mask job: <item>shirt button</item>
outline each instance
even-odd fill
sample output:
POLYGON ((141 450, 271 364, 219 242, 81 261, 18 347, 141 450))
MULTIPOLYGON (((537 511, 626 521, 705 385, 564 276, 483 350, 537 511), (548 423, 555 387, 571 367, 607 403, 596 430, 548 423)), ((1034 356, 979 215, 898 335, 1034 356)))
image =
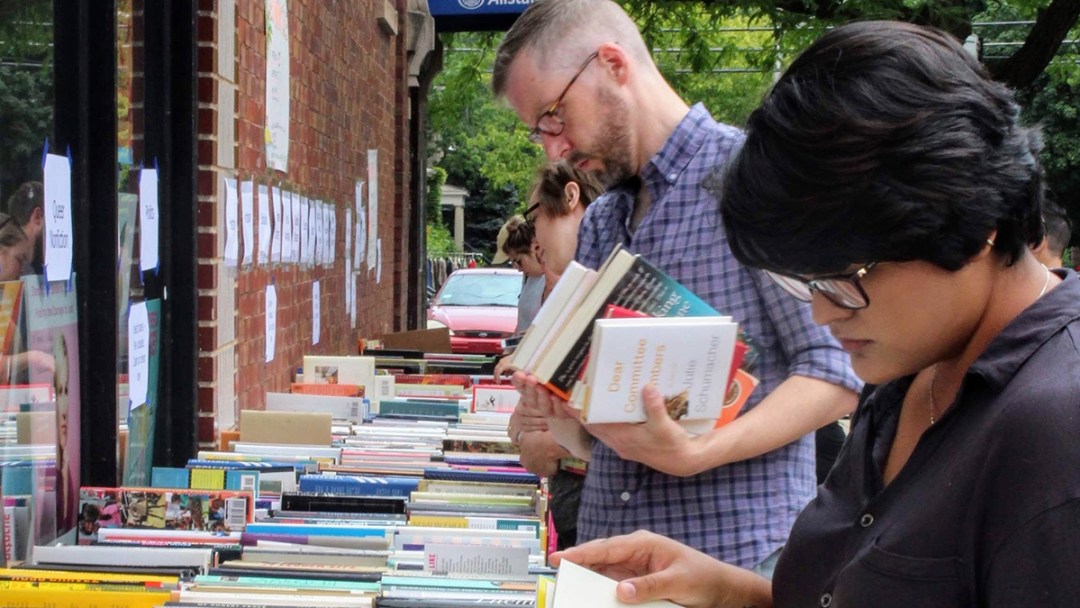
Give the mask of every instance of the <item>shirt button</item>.
POLYGON ((820 598, 819 603, 822 608, 827 608, 831 605, 832 601, 832 597, 830 593, 824 593, 820 598))
POLYGON ((623 502, 629 502, 631 498, 631 494, 627 491, 625 491, 621 493, 620 498, 623 502))
POLYGON ((874 522, 874 518, 871 514, 867 513, 861 517, 859 522, 861 527, 866 528, 870 527, 874 522))

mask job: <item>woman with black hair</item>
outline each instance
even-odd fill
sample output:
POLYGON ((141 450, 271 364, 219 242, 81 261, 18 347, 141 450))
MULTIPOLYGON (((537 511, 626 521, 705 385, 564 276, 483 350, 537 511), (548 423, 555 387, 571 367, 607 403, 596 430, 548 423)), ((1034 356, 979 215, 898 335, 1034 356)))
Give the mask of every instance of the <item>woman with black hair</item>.
POLYGON ((1043 175, 1037 159, 1040 143, 1037 131, 1022 126, 1012 92, 993 81, 949 34, 905 23, 867 22, 842 26, 824 35, 796 60, 749 119, 745 146, 721 179, 721 215, 734 255, 744 264, 760 268, 794 296, 812 303, 814 321, 827 326, 851 355, 854 371, 875 389, 864 394, 854 416, 850 436, 825 484, 795 523, 771 583, 753 573, 720 563, 667 539, 646 532, 588 544, 558 556, 620 578, 619 598, 632 603, 663 597, 687 606, 1076 606, 1080 593, 1080 360, 1080 278, 1068 270, 1049 271, 1028 249, 1042 240, 1043 175))

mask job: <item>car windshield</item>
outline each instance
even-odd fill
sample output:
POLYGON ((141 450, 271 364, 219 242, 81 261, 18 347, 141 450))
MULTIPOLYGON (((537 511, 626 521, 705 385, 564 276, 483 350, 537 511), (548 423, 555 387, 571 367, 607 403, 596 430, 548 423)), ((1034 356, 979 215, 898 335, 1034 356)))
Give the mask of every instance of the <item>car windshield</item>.
POLYGON ((471 274, 456 274, 449 277, 434 303, 443 306, 496 306, 517 307, 518 298, 522 285, 521 274, 471 274))

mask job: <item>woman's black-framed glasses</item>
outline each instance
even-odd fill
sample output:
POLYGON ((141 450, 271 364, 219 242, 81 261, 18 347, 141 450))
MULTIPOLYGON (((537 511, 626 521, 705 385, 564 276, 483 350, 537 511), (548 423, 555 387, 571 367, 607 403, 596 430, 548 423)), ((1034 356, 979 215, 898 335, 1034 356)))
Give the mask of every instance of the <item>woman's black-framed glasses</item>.
POLYGON ((823 276, 813 279, 807 279, 794 275, 765 270, 764 272, 785 291, 800 301, 811 302, 815 290, 836 306, 851 310, 860 310, 869 306, 869 298, 860 282, 879 262, 873 262, 865 265, 854 272, 823 276))
POLYGON ((582 64, 550 108, 538 117, 536 126, 529 134, 528 139, 534 143, 542 143, 543 135, 558 136, 563 132, 565 125, 563 121, 557 114, 564 98, 572 86, 581 75, 592 60, 598 57, 599 51, 594 51, 582 64))

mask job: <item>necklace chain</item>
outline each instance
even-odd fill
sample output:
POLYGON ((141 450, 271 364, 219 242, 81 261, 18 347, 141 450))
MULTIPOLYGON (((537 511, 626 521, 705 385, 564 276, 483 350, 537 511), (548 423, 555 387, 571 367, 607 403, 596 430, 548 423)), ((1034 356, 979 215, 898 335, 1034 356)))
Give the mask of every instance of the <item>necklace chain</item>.
MULTIPOLYGON (((936 422, 936 412, 938 410, 935 397, 935 387, 938 368, 938 364, 936 362, 931 370, 931 376, 929 388, 929 399, 930 405, 929 422, 932 427, 936 422)), ((1048 288, 1051 276, 1051 271, 1044 264, 1044 269, 1046 273, 1044 283, 1036 299, 1041 298, 1046 292, 1048 288)))
POLYGON ((936 401, 934 395, 938 364, 935 364, 932 369, 929 390, 930 411, 929 422, 932 427, 936 422, 935 412, 937 411, 936 401))

